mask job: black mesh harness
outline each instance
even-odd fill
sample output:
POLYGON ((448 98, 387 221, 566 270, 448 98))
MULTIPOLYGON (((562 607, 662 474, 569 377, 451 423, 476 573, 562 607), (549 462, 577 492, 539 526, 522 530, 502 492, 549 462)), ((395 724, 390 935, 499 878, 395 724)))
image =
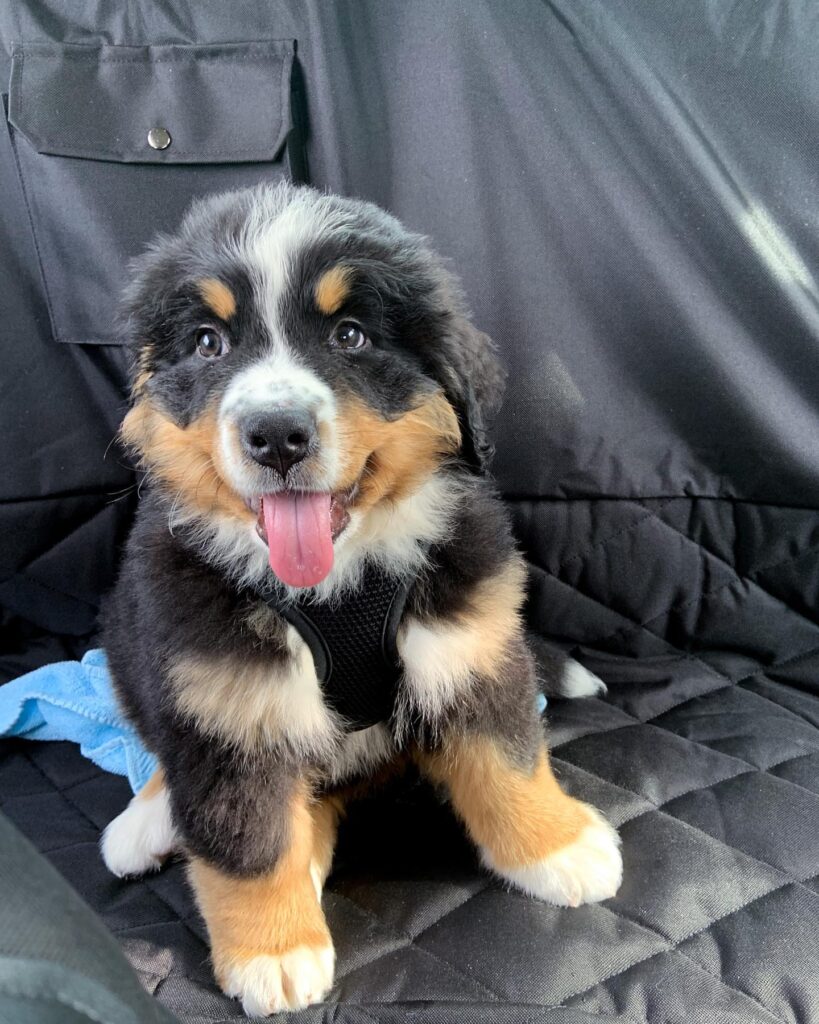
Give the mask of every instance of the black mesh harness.
POLYGON ((274 593, 258 593, 266 603, 293 625, 310 649, 325 699, 347 722, 351 731, 357 731, 390 719, 394 707, 397 685, 402 672, 397 649, 397 633, 413 578, 399 578, 368 562, 359 587, 336 602, 314 603, 309 600, 285 601, 274 593))

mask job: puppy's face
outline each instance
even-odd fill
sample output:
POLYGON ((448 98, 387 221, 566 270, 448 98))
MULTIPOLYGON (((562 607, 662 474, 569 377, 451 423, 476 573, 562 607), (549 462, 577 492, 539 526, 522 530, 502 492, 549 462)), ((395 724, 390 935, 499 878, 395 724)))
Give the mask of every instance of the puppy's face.
POLYGON ((331 573, 336 550, 377 508, 412 494, 448 459, 481 460, 481 427, 485 408, 499 397, 501 378, 487 340, 466 323, 453 284, 422 241, 373 206, 285 186, 217 197, 193 209, 175 237, 161 240, 140 262, 127 300, 128 328, 137 352, 133 405, 122 431, 182 518, 214 519, 267 550, 270 568, 283 583, 297 588, 315 586, 331 573))

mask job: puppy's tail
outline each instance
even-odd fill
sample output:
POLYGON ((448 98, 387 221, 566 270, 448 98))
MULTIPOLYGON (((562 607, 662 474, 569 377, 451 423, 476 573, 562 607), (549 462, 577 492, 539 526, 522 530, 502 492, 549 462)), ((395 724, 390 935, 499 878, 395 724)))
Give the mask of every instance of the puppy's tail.
POLYGON ((560 649, 550 644, 537 634, 529 632, 528 639, 537 663, 540 691, 548 698, 561 698, 568 699, 604 696, 608 689, 602 680, 560 649))

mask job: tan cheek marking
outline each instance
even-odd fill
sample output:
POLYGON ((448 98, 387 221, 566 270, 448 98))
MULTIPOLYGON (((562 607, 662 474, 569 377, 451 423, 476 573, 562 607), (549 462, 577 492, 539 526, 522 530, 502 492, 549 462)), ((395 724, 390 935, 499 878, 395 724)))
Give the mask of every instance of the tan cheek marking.
POLYGON ((146 783, 136 796, 135 799, 140 800, 149 800, 158 795, 165 787, 165 780, 164 773, 162 768, 157 768, 146 783))
POLYGON ((460 445, 461 437, 456 414, 442 392, 437 392, 394 421, 386 420, 358 399, 348 399, 342 406, 338 419, 339 445, 345 461, 340 489, 350 485, 362 475, 360 493, 355 506, 365 511, 385 499, 396 501, 414 492, 436 469, 444 457, 457 451, 460 445))
POLYGON ((348 294, 352 269, 342 265, 338 265, 325 272, 316 284, 314 294, 317 307, 322 314, 329 316, 334 314, 341 306, 348 294))
POLYGON ((473 841, 490 853, 494 865, 501 870, 533 863, 574 842, 591 819, 585 807, 562 791, 551 770, 547 749, 543 746, 532 769, 527 771, 513 765, 494 741, 486 737, 473 735, 451 739, 441 753, 418 755, 422 767, 433 780, 447 786, 456 812, 463 820, 473 841))
POLYGON ((239 878, 230 876, 199 858, 193 858, 189 866, 189 877, 208 930, 217 981, 224 986, 229 968, 260 955, 279 956, 299 946, 326 948, 332 944, 309 869, 315 846, 315 822, 306 794, 302 791, 291 803, 288 848, 270 873, 254 878, 239 878))
POLYGON ((225 321, 234 315, 237 307, 235 297, 227 285, 217 279, 207 278, 199 282, 199 289, 204 301, 219 318, 225 321))
MULTIPOLYGON (((305 752, 321 748, 334 737, 334 724, 324 705, 309 649, 295 637, 292 656, 284 662, 239 663, 232 657, 185 657, 173 664, 168 672, 175 703, 180 713, 192 719, 208 735, 217 736, 238 749, 249 753, 284 740, 305 752)), ((293 632, 289 626, 288 640, 293 632)))
POLYGON ((209 410, 186 428, 179 427, 160 412, 147 397, 141 397, 125 417, 120 433, 126 444, 140 454, 142 463, 171 489, 177 506, 206 514, 218 511, 250 523, 254 520, 253 514, 239 497, 228 486, 219 470, 220 458, 216 414, 209 410))

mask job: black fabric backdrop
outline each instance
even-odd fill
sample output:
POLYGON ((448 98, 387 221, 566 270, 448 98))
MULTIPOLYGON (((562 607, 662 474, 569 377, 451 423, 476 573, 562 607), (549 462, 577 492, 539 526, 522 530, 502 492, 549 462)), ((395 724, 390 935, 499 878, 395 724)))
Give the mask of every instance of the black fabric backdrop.
MULTIPOLYGON (((573 913, 539 907, 490 883, 429 797, 407 789, 350 823, 327 900, 341 959, 335 1007, 312 1011, 303 1019, 464 1021, 557 1019, 547 1007, 570 1007, 630 1021, 814 1021, 819 1013, 819 770, 819 290, 819 9, 809 3, 712 0, 483 0, 220 3, 0 0, 0 82, 9 83, 9 130, 0 129, 0 418, 0 590, 4 675, 84 649, 134 506, 133 475, 111 441, 124 409, 124 355, 110 329, 124 261, 197 194, 285 173, 380 203, 431 238, 462 275, 478 325, 496 338, 510 372, 507 402, 497 424, 497 473, 531 566, 530 623, 607 678, 611 698, 553 707, 550 739, 568 788, 598 802, 624 831, 627 882, 615 902, 573 913), (372 843, 373 823, 389 815, 403 853, 372 843), (144 146, 144 135, 161 122, 178 142, 163 155, 144 146)), ((125 787, 81 762, 73 749, 7 744, 0 759, 0 798, 6 811, 105 917, 150 989, 187 1021, 232 1019, 239 1009, 215 993, 200 929, 177 867, 130 888, 106 878, 92 846, 97 832, 125 801, 125 787)))

